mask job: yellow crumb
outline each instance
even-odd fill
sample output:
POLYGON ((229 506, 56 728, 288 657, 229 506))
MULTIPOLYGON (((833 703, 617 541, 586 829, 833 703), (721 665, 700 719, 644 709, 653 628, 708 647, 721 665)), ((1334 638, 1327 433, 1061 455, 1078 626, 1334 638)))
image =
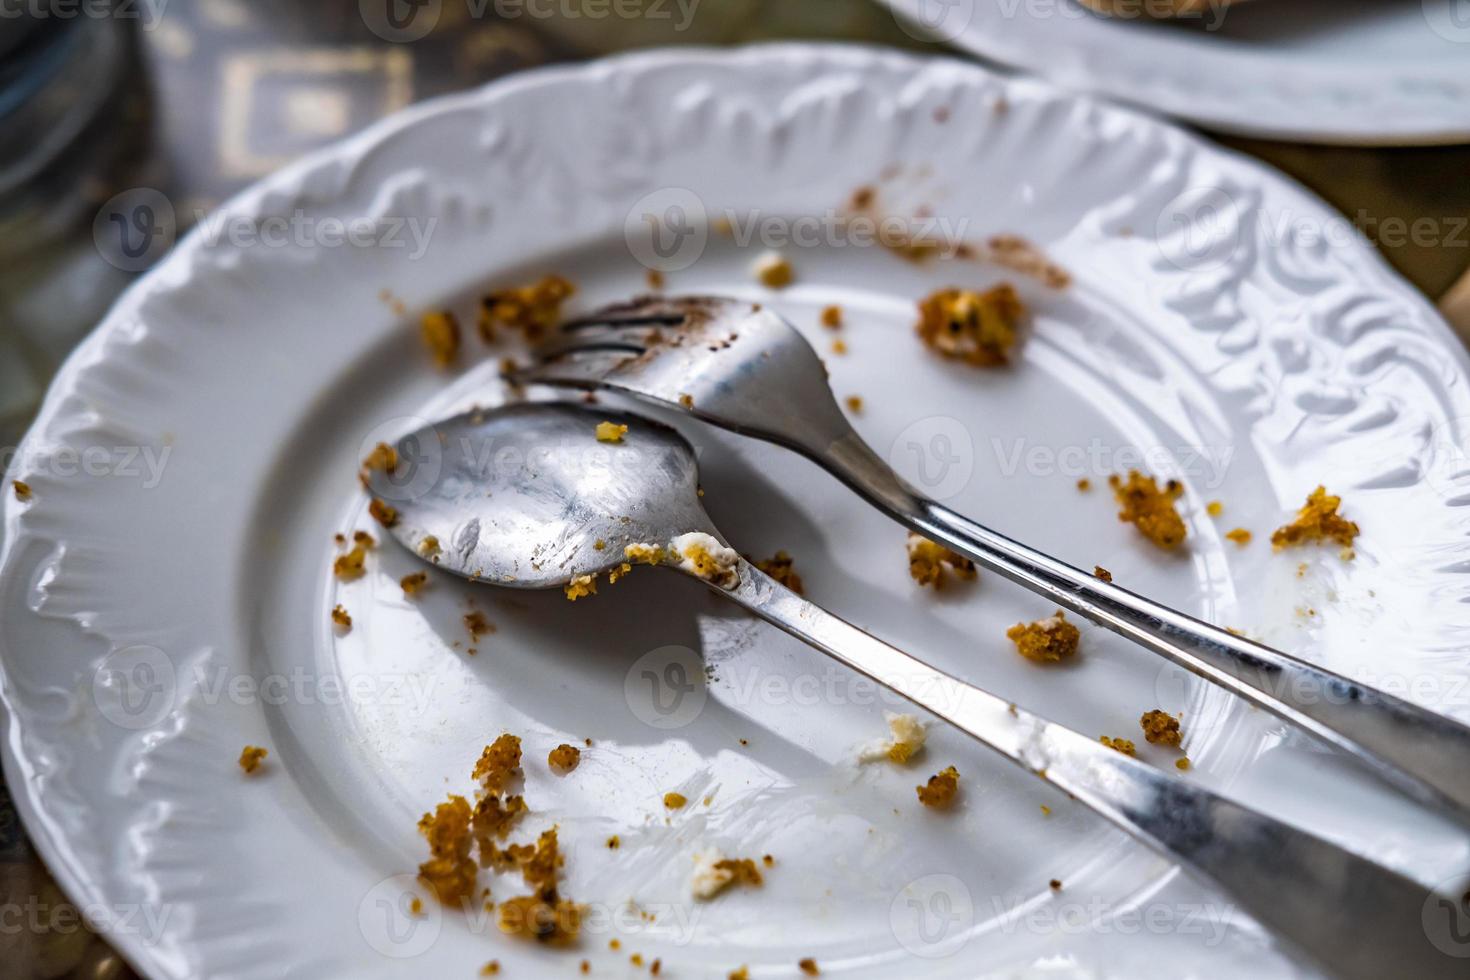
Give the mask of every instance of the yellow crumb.
POLYGON ((569 601, 574 601, 579 598, 596 594, 597 588, 596 577, 590 574, 576 577, 564 587, 564 593, 569 601))
POLYGON ((1319 485, 1310 495, 1294 520, 1273 532, 1271 539, 1273 546, 1278 549, 1310 543, 1336 542, 1345 551, 1344 558, 1351 557, 1351 548, 1360 531, 1358 525, 1338 515, 1341 497, 1327 494, 1325 487, 1319 485))
POLYGON ((1149 540, 1160 548, 1168 550, 1177 547, 1187 537, 1185 524, 1175 508, 1175 502, 1183 493, 1183 486, 1176 480, 1170 479, 1161 490, 1155 479, 1136 470, 1130 470, 1126 483, 1116 475, 1110 476, 1109 481, 1121 510, 1118 515, 1120 520, 1131 523, 1149 540))
POLYGON ((1182 742, 1180 719, 1159 709, 1152 709, 1141 716, 1140 723, 1146 739, 1149 743, 1179 748, 1182 742))
POLYGON ((685 408, 694 408, 694 401, 692 395, 685 393, 680 393, 678 400, 680 405, 685 408))
POLYGON ((363 468, 371 471, 376 470, 391 473, 396 469, 399 459, 396 449, 392 446, 384 442, 379 442, 364 460, 362 464, 363 468))
POLYGON ((243 749, 238 760, 239 767, 247 774, 254 774, 268 755, 268 749, 255 746, 247 745, 243 749))
POLYGON ((12 480, 12 486, 17 500, 24 502, 31 500, 33 496, 33 489, 26 483, 19 480, 12 480))
POLYGON ((1076 626, 1068 622, 1062 610, 1058 610, 1052 617, 1027 624, 1018 623, 1009 628, 1006 634, 1013 642, 1022 657, 1037 662, 1058 662, 1076 655, 1080 642, 1080 632, 1076 626))
POLYGON ((498 960, 492 960, 485 964, 480 971, 480 976, 493 976, 499 974, 500 970, 500 965, 498 960))
POLYGON ((1214 517, 1219 517, 1223 512, 1223 505, 1221 501, 1217 500, 1211 500, 1206 505, 1206 511, 1209 516, 1214 517))
POLYGON ((749 980, 749 972, 747 966, 742 965, 738 968, 729 972, 727 976, 727 980, 749 980))
POLYGON ((845 341, 838 339, 832 342, 831 347, 832 353, 836 355, 844 355, 848 353, 849 349, 845 341))
POLYGON ((1081 478, 1076 481, 1076 487, 1079 492, 1087 492, 1091 490, 1092 486, 1091 481, 1086 478, 1081 478))
POLYGON ((420 542, 417 549, 418 553, 423 557, 428 558, 432 558, 438 555, 442 552, 442 548, 438 538, 433 535, 427 535, 420 542))
POLYGON ((1111 572, 1107 569, 1099 565, 1095 565, 1093 573, 1094 577, 1109 583, 1113 582, 1113 577, 1111 572))
POLYGON ((1107 736, 1100 736, 1099 741, 1104 745, 1128 756, 1136 756, 1136 745, 1130 740, 1119 738, 1111 738, 1107 736))
POLYGON ((651 268, 646 271, 645 278, 648 288, 656 291, 664 288, 666 281, 664 274, 660 270, 651 268))
POLYGON ((1242 528, 1235 528, 1225 533, 1224 537, 1229 540, 1242 547, 1248 544, 1252 539, 1252 534, 1249 530, 1242 528))
POLYGON ((461 343, 461 334, 458 322, 454 315, 448 311, 438 311, 423 314, 420 327, 422 341, 428 349, 436 366, 443 369, 453 364, 459 354, 461 343))
POLYGON ((830 305, 823 308, 820 314, 820 321, 821 325, 829 329, 835 330, 841 328, 843 324, 843 312, 840 306, 834 305, 830 305))
POLYGON ((794 280, 794 271, 789 261, 775 253, 766 253, 758 259, 754 267, 755 276, 761 284, 770 289, 781 289, 790 285, 794 280))
POLYGON ((913 532, 909 532, 906 541, 909 563, 909 571, 912 578, 921 585, 931 585, 937 590, 943 587, 949 573, 962 580, 974 580, 978 574, 973 561, 944 546, 913 532))
POLYGON ((364 574, 367 545, 358 543, 348 552, 338 556, 333 562, 333 572, 336 577, 343 580, 351 580, 359 578, 364 574))
POLYGON ((606 846, 608 849, 617 850, 620 846, 620 837, 617 835, 611 835, 606 841, 606 846))
POLYGON ((555 748, 548 754, 548 766, 554 772, 560 775, 564 775, 575 769, 580 761, 580 750, 574 746, 564 743, 555 748))
POLYGON ((628 432, 628 426, 624 424, 618 424, 607 421, 602 421, 596 427, 596 437, 599 442, 614 443, 621 443, 624 435, 628 432))
POLYGON ((846 397, 845 402, 846 407, 854 414, 861 414, 863 407, 863 400, 860 396, 852 395, 846 397))
POLYGON ((562 304, 577 291, 571 282, 557 275, 549 275, 530 285, 508 288, 490 293, 482 299, 477 324, 481 338, 487 342, 494 341, 499 328, 504 327, 521 332, 527 341, 537 341, 560 321, 562 304))
POLYGON ((1181 758, 1175 761, 1176 768, 1182 771, 1188 771, 1191 767, 1191 761, 1187 758, 1181 758))
POLYGON ((496 628, 485 616, 480 610, 473 610, 463 616, 462 620, 473 641, 478 641, 481 635, 495 632, 496 628))
POLYGON ((1002 284, 983 292, 966 289, 952 288, 937 291, 919 303, 919 320, 915 330, 924 344, 945 358, 959 360, 973 366, 988 367, 1006 365, 1018 341, 1020 324, 1026 310, 1012 285, 1002 284))
POLYGON ((369 514, 383 526, 390 528, 397 524, 399 517, 398 511, 390 505, 374 497, 369 503, 369 514))
POLYGON ((349 631, 352 625, 352 620, 350 615, 343 605, 336 604, 330 614, 331 621, 337 626, 349 631))
POLYGON ((687 804, 687 798, 683 795, 677 792, 667 792, 663 798, 663 805, 669 809, 677 809, 681 808, 687 804))
POLYGON ((640 543, 625 546, 624 553, 625 557, 636 563, 655 565, 662 563, 667 558, 663 546, 640 543))
POLYGON ((410 903, 410 910, 411 914, 417 916, 422 914, 424 906, 421 898, 415 896, 410 903))
POLYGON ((794 570, 794 561, 790 555, 783 550, 778 550, 772 558, 754 563, 758 569, 779 583, 798 595, 804 595, 804 589, 801 577, 794 570))
POLYGON ((922 805, 932 808, 946 808, 952 804, 958 792, 959 773, 954 766, 950 766, 930 777, 926 785, 916 787, 918 798, 922 805))
POLYGON ((809 976, 815 976, 819 975, 820 971, 815 960, 810 957, 802 958, 798 963, 798 968, 805 974, 809 976))
POLYGON ((400 581, 400 585, 404 594, 409 597, 418 594, 428 585, 428 575, 424 572, 415 572, 404 576, 400 581))

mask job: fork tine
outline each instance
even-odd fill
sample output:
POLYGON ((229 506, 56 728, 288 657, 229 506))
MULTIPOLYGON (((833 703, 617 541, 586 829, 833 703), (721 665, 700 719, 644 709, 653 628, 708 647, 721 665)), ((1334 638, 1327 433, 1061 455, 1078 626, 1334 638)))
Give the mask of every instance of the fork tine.
POLYGON ((606 351, 619 352, 622 356, 642 354, 648 347, 636 335, 614 330, 605 330, 593 332, 589 330, 568 336, 555 338, 537 348, 533 353, 539 360, 544 361, 582 352, 595 352, 606 351))
POLYGON ((568 385, 584 388, 596 387, 604 382, 608 374, 636 355, 625 349, 600 348, 596 349, 574 349, 560 355, 550 357, 534 365, 517 369, 505 375, 512 382, 520 385, 535 384, 568 385))
POLYGON ((650 296, 642 296, 626 302, 611 304, 585 315, 565 322, 561 329, 565 331, 578 331, 597 326, 620 328, 636 326, 674 326, 684 323, 692 313, 701 310, 709 310, 730 301, 718 297, 686 296, 670 298, 650 296))

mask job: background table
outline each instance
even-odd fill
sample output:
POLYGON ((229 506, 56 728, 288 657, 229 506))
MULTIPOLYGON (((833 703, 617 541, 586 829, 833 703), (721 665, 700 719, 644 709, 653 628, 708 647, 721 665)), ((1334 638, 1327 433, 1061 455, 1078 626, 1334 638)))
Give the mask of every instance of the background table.
MULTIPOLYGON (((167 4, 156 22, 139 23, 138 64, 124 80, 137 94, 110 124, 115 165, 74 187, 86 219, 48 235, 6 226, 11 253, 0 269, 0 447, 15 446, 59 362, 138 272, 95 240, 92 221, 118 193, 142 187, 158 192, 174 212, 173 236, 238 189, 309 150, 346 135, 415 100, 479 84, 530 67, 660 44, 721 44, 783 39, 827 39, 882 44, 935 53, 950 53, 901 31, 886 9, 868 0, 699 0, 687 22, 673 0, 659 6, 666 16, 622 19, 577 14, 589 0, 441 1, 436 22, 426 36, 409 41, 372 15, 393 0, 191 0, 167 4)), ((1317 147, 1223 137, 1221 141, 1295 176, 1341 211, 1413 284, 1439 303, 1463 336, 1470 339, 1470 180, 1470 147, 1390 150, 1317 147)), ((33 854, 0 783, 0 907, 9 914, 0 931, 0 971, 6 978, 125 978, 134 976, 101 939, 87 931, 33 854)))

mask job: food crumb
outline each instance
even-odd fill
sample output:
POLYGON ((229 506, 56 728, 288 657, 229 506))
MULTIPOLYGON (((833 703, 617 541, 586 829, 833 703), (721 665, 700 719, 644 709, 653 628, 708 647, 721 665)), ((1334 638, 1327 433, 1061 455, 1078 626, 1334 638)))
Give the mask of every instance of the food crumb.
POLYGON ((927 737, 927 725, 914 715, 891 712, 885 712, 884 717, 889 729, 888 738, 873 740, 859 751, 859 761, 863 763, 887 760, 897 764, 905 764, 923 748, 927 737))
POLYGON ((729 972, 727 976, 727 980, 749 980, 749 972, 747 966, 742 965, 738 968, 729 972))
POLYGON ((615 850, 619 848, 621 843, 619 835, 612 835, 606 839, 606 847, 611 850, 615 850))
POLYGON ((481 969, 479 973, 483 976, 493 976, 499 974, 500 970, 500 965, 497 959, 487 962, 481 969))
POLYGON ((336 604, 331 612, 330 617, 333 624, 345 630, 350 630, 352 626, 352 619, 345 607, 341 604, 336 604))
POLYGON ((1107 569, 1099 565, 1094 566, 1093 576, 1105 582, 1112 583, 1113 579, 1112 573, 1107 569))
POLYGON ((1327 494, 1324 486, 1320 485, 1308 495, 1306 502, 1292 522, 1277 529, 1271 536, 1272 545, 1278 549, 1312 543, 1336 542, 1344 551, 1343 558, 1350 558, 1352 545, 1360 532, 1357 524, 1342 517, 1338 512, 1341 502, 1341 497, 1327 494))
POLYGON ((929 778, 927 785, 916 787, 919 802, 926 807, 942 809, 951 806, 957 794, 959 774, 954 766, 950 766, 929 778))
POLYGON ((419 543, 417 550, 420 556, 431 560, 442 552, 442 548, 439 539, 433 535, 426 535, 419 543))
POLYGON ((1242 528, 1235 528, 1225 533, 1224 537, 1229 540, 1242 547, 1248 545, 1252 539, 1252 534, 1249 530, 1242 528))
POLYGON ((957 288, 940 289, 919 303, 919 320, 915 330, 924 344, 945 358, 959 360, 976 367, 1006 366, 1019 339, 1019 327, 1026 310, 1012 285, 1003 283, 984 292, 957 288))
POLYGON ((668 792, 663 797, 663 804, 665 808, 672 809, 677 809, 681 808, 687 804, 687 798, 683 795, 677 792, 668 792))
POLYGON ((1206 505, 1206 511, 1209 516, 1214 517, 1219 517, 1223 512, 1223 505, 1221 501, 1217 500, 1211 500, 1206 505))
POLYGON ((854 395, 845 397, 845 405, 853 414, 861 414, 863 410, 863 400, 860 396, 854 395))
POLYGON ((1050 816, 1052 812, 1051 808, 1047 805, 1041 803, 1040 808, 1043 816, 1050 816))
POLYGON ((1085 478, 1081 478, 1076 481, 1076 487, 1079 492, 1088 492, 1091 490, 1092 486, 1090 479, 1085 478))
POLYGON ((485 616, 480 610, 474 610, 464 615, 462 620, 472 640, 477 642, 482 635, 495 632, 496 628, 485 616))
POLYGON ((582 974, 589 974, 591 971, 591 966, 590 961, 583 959, 579 965, 579 969, 582 974))
POLYGON ((764 286, 771 289, 781 289, 790 285, 794 280, 794 271, 789 261, 776 252, 766 252, 756 260, 753 269, 755 277, 764 286))
POLYGON ((831 346, 831 350, 834 355, 845 355, 849 352, 849 348, 845 341, 841 339, 837 339, 832 342, 831 346))
POLYGON ((398 511, 390 505, 377 498, 373 498, 370 502, 368 510, 371 516, 385 528, 390 528, 396 525, 399 519, 398 511))
POLYGON ((1121 510, 1118 515, 1121 521, 1132 523, 1149 540, 1157 546, 1166 550, 1177 547, 1186 538, 1186 526, 1175 508, 1175 502, 1183 493, 1183 485, 1171 478, 1161 490, 1155 478, 1131 469, 1126 483, 1116 475, 1110 476, 1109 481, 1121 510))
POLYGON ((691 892, 695 898, 705 900, 711 899, 732 885, 748 885, 756 888, 763 884, 763 878, 754 861, 748 858, 725 858, 716 848, 695 853, 695 869, 691 879, 691 892))
POLYGON ((12 480, 12 486, 17 500, 24 502, 31 500, 33 496, 33 490, 26 482, 19 480, 12 480))
POLYGON ((564 743, 555 748, 548 754, 548 766, 555 773, 562 775, 569 773, 577 767, 580 761, 580 750, 572 745, 564 743))
POLYGON ((691 394, 685 393, 681 393, 679 396, 678 401, 681 407, 688 408, 694 408, 694 400, 691 394))
POLYGON ((646 270, 645 279, 646 283, 649 289, 657 291, 663 289, 666 283, 666 278, 662 271, 652 268, 646 270))
POLYGON ((913 532, 909 532, 906 541, 906 547, 908 552, 910 576, 921 585, 931 585, 937 590, 942 589, 949 573, 962 580, 974 580, 978 574, 973 561, 944 546, 913 532))
POLYGON ((624 435, 628 432, 628 425, 602 421, 596 427, 596 437, 598 442, 613 443, 622 443, 624 435))
POLYGON ((365 571, 365 565, 367 546, 359 541, 350 551, 336 557, 333 564, 333 572, 336 577, 344 581, 353 580, 361 577, 365 571))
POLYGON ((422 915, 424 907, 421 898, 415 896, 410 903, 410 913, 415 916, 422 915))
POLYGON ((247 774, 254 774, 268 755, 268 750, 257 746, 248 745, 243 748, 238 761, 240 768, 247 774))
MULTIPOLYGON (((728 590, 739 584, 738 554, 705 532, 689 532, 676 537, 670 542, 669 553, 678 559, 676 563, 678 567, 720 587, 728 590)), ((626 548, 625 555, 633 558, 626 548)))
POLYGON ((582 597, 596 594, 597 589, 595 576, 588 574, 574 577, 564 588, 564 593, 569 601, 574 601, 582 597))
POLYGON ((527 341, 537 341, 560 320, 562 304, 577 291, 572 283, 559 275, 549 275, 530 285, 508 288, 490 293, 482 299, 477 324, 480 337, 487 343, 493 341, 500 326, 520 331, 527 341))
POLYGON ((1051 879, 1049 882, 1049 888, 1053 891, 1058 891, 1062 890, 1063 884, 1061 880, 1057 879, 1051 879))
POLYGON ((841 307, 837 305, 830 305, 823 308, 820 314, 820 322, 822 326, 828 329, 835 330, 840 329, 843 324, 843 312, 841 307))
POLYGON ((794 570, 794 561, 790 555, 783 550, 778 550, 772 558, 754 563, 757 568, 780 584, 798 595, 804 595, 804 587, 801 577, 794 570))
POLYGON ((458 321, 450 311, 436 311, 423 314, 420 326, 421 339, 428 349, 436 367, 444 369, 452 365, 458 356, 461 345, 461 334, 458 321))
POLYGON ((616 938, 611 938, 608 943, 608 948, 613 951, 617 951, 621 948, 621 944, 620 940, 616 938))
POLYGON ((1146 739, 1149 743, 1178 748, 1182 743, 1180 719, 1159 709, 1152 709, 1141 716, 1140 723, 1146 739))
POLYGON ((1192 764, 1187 757, 1176 760, 1175 764, 1176 768, 1182 771, 1186 771, 1190 769, 1192 764))
POLYGON ((396 470, 399 459, 396 449, 385 442, 378 442, 374 448, 363 461, 362 466, 365 470, 391 473, 396 470))
POLYGON ((413 596, 419 594, 428 585, 428 575, 424 572, 415 572, 404 576, 400 581, 400 585, 405 596, 413 596))
POLYGON ((798 967, 804 975, 815 976, 819 975, 820 971, 815 960, 810 957, 802 958, 798 963, 798 967))
POLYGON ((662 564, 666 557, 666 552, 662 546, 644 543, 634 543, 624 547, 624 556, 635 563, 654 565, 662 564))
POLYGON ((1022 657, 1037 662, 1058 662, 1075 655, 1080 644, 1080 632, 1076 626, 1068 622, 1062 610, 1057 610, 1053 616, 1028 624, 1018 623, 1009 628, 1006 634, 1013 642, 1022 657))
POLYGON ((1107 736, 1100 736, 1099 741, 1105 746, 1113 749, 1127 756, 1136 757, 1136 748, 1135 743, 1130 740, 1119 738, 1111 738, 1107 736))

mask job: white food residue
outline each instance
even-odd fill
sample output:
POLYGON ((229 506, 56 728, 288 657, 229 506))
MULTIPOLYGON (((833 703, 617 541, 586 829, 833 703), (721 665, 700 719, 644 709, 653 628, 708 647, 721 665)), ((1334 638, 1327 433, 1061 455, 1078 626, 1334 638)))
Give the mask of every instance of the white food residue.
POLYGON ((860 749, 859 761, 863 763, 884 761, 905 762, 919 751, 925 743, 927 732, 927 724, 914 715, 885 712, 885 718, 890 730, 889 737, 871 741, 860 749))

